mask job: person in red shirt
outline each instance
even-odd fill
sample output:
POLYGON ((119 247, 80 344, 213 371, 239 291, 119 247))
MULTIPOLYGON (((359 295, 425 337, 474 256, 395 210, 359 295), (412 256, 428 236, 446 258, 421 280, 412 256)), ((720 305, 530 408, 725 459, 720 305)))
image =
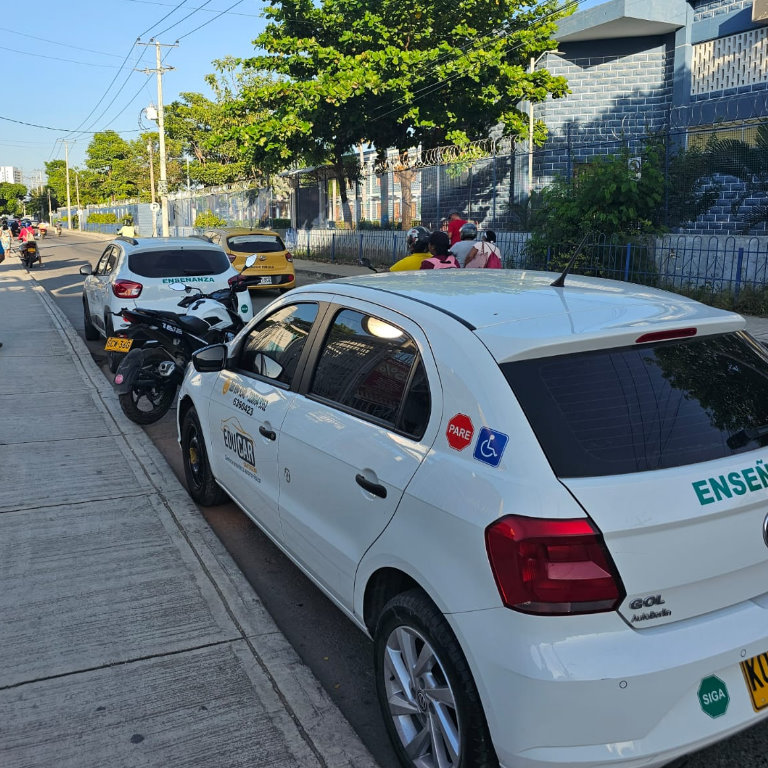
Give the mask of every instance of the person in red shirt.
POLYGON ((454 210, 449 213, 448 228, 448 232, 450 239, 450 244, 451 246, 461 239, 460 230, 463 225, 468 222, 462 218, 458 210, 454 210))
MULTIPOLYGON (((31 224, 29 224, 21 229, 19 233, 19 240, 23 243, 20 250, 22 255, 26 251, 28 243, 35 241, 34 229, 31 224)), ((38 263, 41 268, 43 265, 42 258, 40 253, 40 249, 38 247, 38 263)))

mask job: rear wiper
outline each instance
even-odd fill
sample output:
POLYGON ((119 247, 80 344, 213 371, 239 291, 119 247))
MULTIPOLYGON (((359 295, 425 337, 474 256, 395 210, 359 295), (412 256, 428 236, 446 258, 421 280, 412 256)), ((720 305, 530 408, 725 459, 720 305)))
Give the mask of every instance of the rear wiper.
POLYGON ((756 427, 749 427, 738 431, 731 435, 726 441, 728 446, 732 449, 737 449, 742 447, 751 442, 756 441, 768 434, 768 424, 756 427))

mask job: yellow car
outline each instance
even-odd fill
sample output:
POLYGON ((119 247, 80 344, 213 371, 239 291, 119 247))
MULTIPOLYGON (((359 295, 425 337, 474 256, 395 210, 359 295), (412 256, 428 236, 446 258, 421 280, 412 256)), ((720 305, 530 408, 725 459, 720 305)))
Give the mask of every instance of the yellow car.
POLYGON ((223 248, 234 268, 240 270, 247 280, 249 290, 276 289, 281 293, 295 287, 295 274, 292 255, 286 248, 279 234, 272 230, 231 227, 207 230, 204 235, 223 248), (246 257, 253 254, 257 256, 256 263, 251 267, 244 269, 246 257))

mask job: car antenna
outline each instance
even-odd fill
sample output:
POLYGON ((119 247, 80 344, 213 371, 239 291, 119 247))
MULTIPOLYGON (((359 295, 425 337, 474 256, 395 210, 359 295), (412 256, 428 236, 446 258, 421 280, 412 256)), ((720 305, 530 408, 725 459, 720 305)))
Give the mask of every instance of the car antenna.
POLYGON ((563 287, 564 285, 565 279, 573 266, 577 257, 582 249, 590 233, 588 231, 582 239, 560 275, 550 284, 553 287, 563 287))

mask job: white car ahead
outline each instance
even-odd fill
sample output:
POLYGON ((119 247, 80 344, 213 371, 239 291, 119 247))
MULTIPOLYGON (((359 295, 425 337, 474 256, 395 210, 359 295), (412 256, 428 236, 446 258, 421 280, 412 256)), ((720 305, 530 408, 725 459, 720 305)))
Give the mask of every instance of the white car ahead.
POLYGON ((178 429, 189 492, 201 505, 219 503, 225 491, 334 602, 374 640, 378 699, 396 752, 408 768, 660 766, 767 718, 768 701, 768 358, 762 346, 744 332, 744 318, 670 293, 623 283, 571 276, 558 288, 549 273, 449 271, 379 274, 298 288, 265 308, 229 345, 210 346, 194 354, 179 396, 178 429))
POLYGON ((80 274, 85 275, 82 294, 85 338, 93 341, 101 336, 106 338, 130 325, 119 316, 120 309, 142 307, 179 312, 178 304, 179 296, 168 288, 177 283, 198 287, 205 293, 228 288, 231 280, 237 279, 239 272, 232 267, 223 249, 204 238, 134 238, 120 236, 106 246, 94 269, 88 264, 80 268, 80 274))

